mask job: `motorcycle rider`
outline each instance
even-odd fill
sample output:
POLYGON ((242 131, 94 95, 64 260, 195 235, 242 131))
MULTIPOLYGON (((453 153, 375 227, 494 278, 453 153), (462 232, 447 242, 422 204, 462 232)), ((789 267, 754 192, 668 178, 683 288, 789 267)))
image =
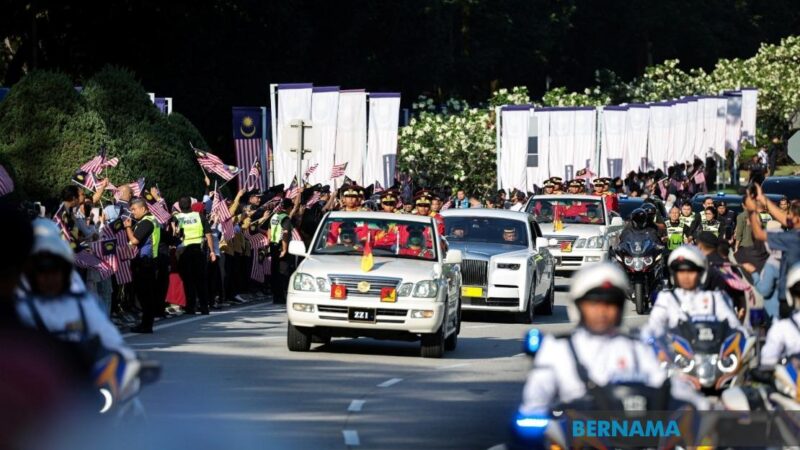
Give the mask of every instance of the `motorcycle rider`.
POLYGON ((670 391, 673 398, 694 404, 699 409, 708 409, 707 401, 695 393, 691 386, 682 381, 668 379, 666 372, 661 368, 652 350, 647 345, 620 332, 623 309, 629 289, 628 277, 616 266, 609 263, 600 263, 583 269, 576 273, 571 284, 569 295, 574 302, 580 318, 578 325, 570 334, 560 337, 548 335, 543 338, 523 392, 523 399, 519 412, 527 416, 549 413, 551 407, 581 399, 594 388, 620 383, 635 382, 658 388, 670 381, 670 391))
MULTIPOLYGON (((103 349, 119 352, 127 359, 135 359, 135 354, 127 345, 117 329, 100 308, 97 299, 88 290, 74 268, 74 254, 71 248, 60 236, 60 231, 54 222, 44 219, 38 219, 33 223, 34 233, 34 243, 31 255, 31 262, 25 271, 21 283, 21 295, 16 304, 17 313, 21 322, 64 341, 84 345, 94 338, 98 338, 103 349)), ((90 358, 96 355, 83 355, 90 358)))
POLYGON ((724 292, 704 290, 702 288, 709 271, 708 263, 705 257, 695 246, 683 245, 672 252, 668 259, 668 264, 674 289, 659 292, 651 311, 648 322, 643 331, 643 336, 658 338, 666 334, 667 330, 678 326, 680 322, 699 320, 727 321, 730 328, 739 330, 748 335, 750 334, 739 321, 730 300, 724 292))
POLYGON ((792 315, 773 324, 767 333, 766 340, 760 355, 760 369, 770 370, 779 362, 781 358, 800 354, 800 264, 796 264, 787 271, 786 292, 787 302, 795 308, 792 315))
POLYGON ((631 214, 630 221, 620 234, 619 238, 620 242, 632 239, 647 239, 657 244, 660 243, 660 239, 656 230, 653 226, 649 226, 648 223, 649 218, 647 212, 641 208, 636 208, 631 214))
POLYGON ((662 243, 666 242, 666 228, 662 220, 659 216, 657 207, 652 202, 649 198, 642 204, 641 208, 647 213, 647 227, 654 229, 659 239, 657 242, 662 243))

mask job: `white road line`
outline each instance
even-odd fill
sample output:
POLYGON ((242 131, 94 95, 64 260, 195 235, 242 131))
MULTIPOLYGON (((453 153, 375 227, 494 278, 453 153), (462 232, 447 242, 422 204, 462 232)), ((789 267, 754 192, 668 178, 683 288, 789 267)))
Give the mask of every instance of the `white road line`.
POLYGON ((128 345, 135 346, 154 346, 169 345, 169 343, 165 342, 148 342, 144 343, 131 343, 128 345))
POLYGON ((347 410, 350 412, 360 412, 362 409, 365 402, 365 400, 352 400, 347 410))
POLYGON ((358 433, 356 430, 343 430, 342 432, 346 446, 359 446, 360 444, 358 433))
POLYGON ((501 443, 502 444, 498 444, 487 449, 488 450, 507 450, 507 446, 506 445, 501 443))
MULTIPOLYGON (((201 320, 205 320, 210 318, 253 309, 257 307, 272 306, 270 303, 260 303, 257 304, 231 310, 212 313, 214 314, 196 316, 188 319, 172 321, 154 326, 154 331, 157 331, 201 320)), ((127 338, 141 335, 140 333, 125 333, 122 337, 127 338)))
POLYGON ((377 387, 385 388, 388 387, 392 386, 402 381, 404 379, 400 378, 393 378, 377 385, 377 387))
POLYGON ((497 326, 498 325, 490 324, 486 324, 488 325, 484 325, 466 326, 463 328, 467 329, 477 329, 492 328, 497 326))
POLYGON ((471 364, 469 363, 458 363, 460 364, 455 364, 439 367, 436 369, 441 370, 446 370, 463 367, 468 366, 471 364))

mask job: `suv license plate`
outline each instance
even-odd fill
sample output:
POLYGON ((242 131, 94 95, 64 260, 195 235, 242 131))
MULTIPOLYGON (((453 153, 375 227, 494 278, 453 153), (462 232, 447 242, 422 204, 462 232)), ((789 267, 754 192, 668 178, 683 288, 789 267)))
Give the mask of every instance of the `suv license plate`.
POLYGON ((375 318, 375 309, 350 308, 348 312, 348 320, 355 322, 370 322, 374 323, 376 319, 375 318))

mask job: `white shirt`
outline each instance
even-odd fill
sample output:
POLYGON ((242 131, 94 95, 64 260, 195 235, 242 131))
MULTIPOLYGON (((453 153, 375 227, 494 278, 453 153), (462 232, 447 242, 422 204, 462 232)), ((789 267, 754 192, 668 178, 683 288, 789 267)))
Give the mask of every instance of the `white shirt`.
POLYGON ((758 156, 760 160, 761 164, 766 165, 768 164, 768 156, 767 152, 763 149, 762 149, 758 152, 758 156))
MULTIPOLYGON (((661 368, 653 350, 642 342, 621 334, 609 335, 596 335, 579 326, 569 338, 557 338, 548 335, 544 338, 523 391, 523 402, 520 408, 520 413, 529 414, 547 411, 549 407, 557 403, 568 403, 584 397, 587 392, 586 386, 578 374, 575 362, 570 349, 568 339, 572 340, 578 359, 587 370, 589 379, 599 386, 604 386, 612 383, 637 382, 656 388, 661 387, 668 378, 665 370, 661 368)), ((707 409, 707 402, 687 383, 674 378, 671 382, 671 393, 673 397, 695 404, 698 408, 707 409)))
POLYGON ((791 317, 780 320, 772 325, 767 334, 765 343, 761 351, 761 358, 760 365, 766 367, 771 367, 776 365, 781 358, 797 354, 800 354, 800 311, 796 311, 791 317))
POLYGON ((509 210, 514 211, 522 211, 524 208, 524 203, 516 203, 509 207, 509 210))
POLYGON ((668 329, 676 327, 683 321, 699 321, 703 320, 723 322, 727 321, 730 327, 742 331, 746 335, 750 335, 745 327, 740 323, 731 303, 722 291, 686 290, 678 288, 671 291, 660 291, 651 311, 647 325, 643 329, 643 336, 657 338, 665 335, 668 329))

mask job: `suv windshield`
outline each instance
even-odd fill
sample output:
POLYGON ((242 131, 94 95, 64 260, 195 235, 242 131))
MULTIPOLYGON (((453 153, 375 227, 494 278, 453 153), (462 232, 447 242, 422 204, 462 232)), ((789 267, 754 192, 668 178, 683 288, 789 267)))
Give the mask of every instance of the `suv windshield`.
POLYGON ((526 230, 526 222, 516 220, 482 217, 445 217, 445 228, 447 232, 448 242, 474 242, 522 246, 526 247, 528 243, 528 238, 526 230))
POLYGON ((555 220, 559 220, 563 223, 588 224, 594 224, 605 225, 605 221, 602 207, 600 199, 594 200, 590 198, 570 199, 558 199, 554 198, 544 199, 539 199, 535 198, 528 204, 528 212, 534 215, 535 219, 540 223, 550 223, 555 220))
POLYGON ((382 256, 426 260, 436 260, 436 251, 433 241, 434 232, 430 224, 403 221, 399 220, 387 220, 348 218, 330 218, 322 225, 311 254, 324 255, 363 255, 365 247, 369 244, 375 257, 382 256))

